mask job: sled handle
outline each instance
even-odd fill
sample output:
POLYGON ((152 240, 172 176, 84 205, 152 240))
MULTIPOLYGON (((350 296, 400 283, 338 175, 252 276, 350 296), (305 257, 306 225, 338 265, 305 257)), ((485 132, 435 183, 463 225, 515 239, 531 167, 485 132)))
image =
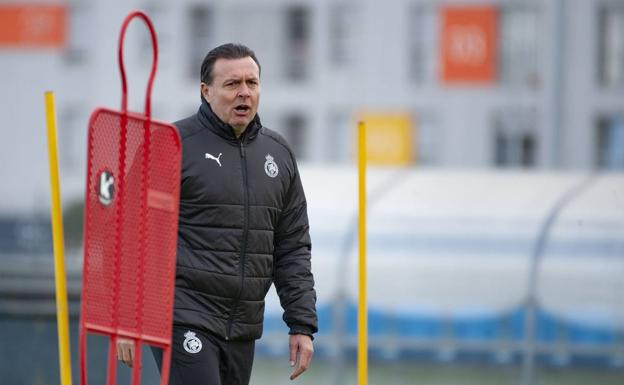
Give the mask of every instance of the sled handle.
POLYGON ((156 34, 152 23, 149 17, 143 12, 139 10, 135 10, 126 16, 123 23, 119 39, 118 50, 118 58, 122 84, 122 95, 121 110, 124 115, 127 113, 127 82, 123 59, 123 46, 126 29, 133 18, 137 17, 143 20, 148 28, 150 34, 153 51, 153 57, 151 70, 147 85, 145 103, 145 114, 149 120, 151 117, 151 93, 157 67, 158 49, 156 34))

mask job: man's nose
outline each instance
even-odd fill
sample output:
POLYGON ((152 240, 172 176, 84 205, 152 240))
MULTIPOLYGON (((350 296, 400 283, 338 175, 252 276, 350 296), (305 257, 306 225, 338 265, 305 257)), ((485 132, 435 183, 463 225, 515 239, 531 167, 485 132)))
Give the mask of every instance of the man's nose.
POLYGON ((242 97, 246 97, 250 96, 250 88, 244 83, 243 82, 239 88, 238 96, 242 97))

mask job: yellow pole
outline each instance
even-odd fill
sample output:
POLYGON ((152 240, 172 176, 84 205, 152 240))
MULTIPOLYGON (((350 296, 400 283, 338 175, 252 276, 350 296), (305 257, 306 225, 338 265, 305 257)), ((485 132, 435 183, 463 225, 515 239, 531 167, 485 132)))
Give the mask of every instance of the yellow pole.
POLYGON ((358 316, 358 385, 367 385, 368 381, 368 347, 367 334, 368 330, 367 321, 367 300, 366 295, 367 281, 366 270, 367 266, 366 261, 366 134, 364 122, 358 122, 358 149, 359 155, 358 159, 359 191, 359 293, 358 316))
POLYGON ((71 359, 69 345, 69 330, 66 279, 64 260, 64 253, 62 213, 60 198, 59 172, 57 148, 57 135, 54 92, 48 90, 45 94, 45 101, 47 128, 51 193, 51 210, 53 241, 57 318, 57 326, 59 349, 59 358, 61 385, 71 385, 71 359))

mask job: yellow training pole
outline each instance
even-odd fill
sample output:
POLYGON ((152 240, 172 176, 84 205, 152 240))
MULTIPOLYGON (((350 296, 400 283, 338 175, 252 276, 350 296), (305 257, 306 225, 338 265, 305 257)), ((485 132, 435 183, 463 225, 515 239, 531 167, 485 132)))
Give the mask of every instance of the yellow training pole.
POLYGON ((367 385, 368 381, 368 347, 367 334, 368 330, 367 321, 367 306, 366 291, 367 285, 366 270, 367 266, 366 261, 366 134, 364 122, 358 122, 358 151, 359 155, 358 160, 359 190, 359 292, 358 315, 358 385, 367 385))
POLYGON ((47 128, 51 193, 51 209, 55 274, 56 303, 57 313, 57 325, 59 349, 59 358, 61 385, 71 385, 71 360, 69 346, 69 330, 66 279, 64 260, 64 241, 61 204, 60 197, 59 170, 57 148, 57 135, 54 92, 48 90, 45 94, 45 101, 47 128))

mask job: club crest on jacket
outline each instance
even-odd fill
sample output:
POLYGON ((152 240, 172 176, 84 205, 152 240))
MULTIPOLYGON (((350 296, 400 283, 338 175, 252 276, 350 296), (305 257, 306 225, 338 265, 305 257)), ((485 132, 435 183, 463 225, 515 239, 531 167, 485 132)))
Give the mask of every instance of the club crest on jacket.
POLYGON ((269 177, 274 178, 278 175, 279 171, 279 169, 273 158, 270 154, 267 154, 265 158, 266 160, 264 164, 264 168, 265 172, 269 177))

